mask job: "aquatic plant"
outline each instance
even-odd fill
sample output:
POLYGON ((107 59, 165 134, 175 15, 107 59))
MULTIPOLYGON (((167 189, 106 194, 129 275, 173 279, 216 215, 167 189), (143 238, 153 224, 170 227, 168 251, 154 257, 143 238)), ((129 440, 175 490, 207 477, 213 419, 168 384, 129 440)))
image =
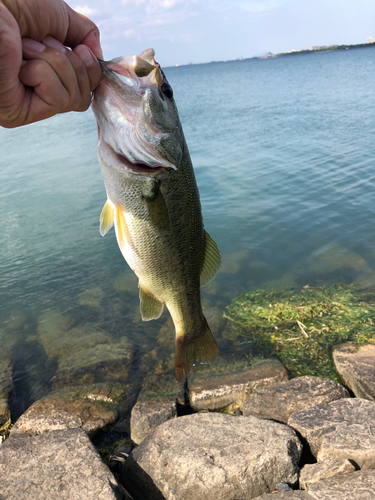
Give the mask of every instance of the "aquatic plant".
POLYGON ((298 290, 266 290, 260 289, 248 292, 233 300, 225 314, 236 334, 240 335, 245 343, 249 343, 255 352, 261 352, 268 356, 277 356, 293 376, 312 375, 325 377, 337 380, 331 356, 333 346, 346 341, 352 341, 356 344, 367 343, 375 343, 375 295, 363 292, 349 284, 314 288, 307 286, 298 290))

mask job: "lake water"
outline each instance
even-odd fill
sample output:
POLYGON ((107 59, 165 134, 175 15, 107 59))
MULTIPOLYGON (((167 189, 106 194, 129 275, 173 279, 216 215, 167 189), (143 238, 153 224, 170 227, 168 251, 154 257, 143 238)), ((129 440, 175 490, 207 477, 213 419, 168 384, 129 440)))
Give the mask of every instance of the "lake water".
MULTIPOLYGON (((223 256, 223 266, 215 281, 202 291, 205 308, 211 311, 222 354, 247 349, 220 333, 220 314, 233 298, 254 287, 286 287, 360 281, 367 284, 375 283, 375 136, 375 48, 358 50, 169 68, 165 72, 172 86, 197 177, 206 229, 217 243, 223 256)), ((103 239, 98 232, 99 215, 106 198, 96 155, 97 132, 93 114, 90 110, 83 114, 71 113, 15 130, 0 129, 0 305, 0 338, 3 357, 11 360, 13 385, 10 393, 15 415, 51 390, 71 384, 100 383, 107 377, 104 369, 113 354, 103 353, 104 345, 127 352, 128 369, 118 376, 118 382, 137 381, 157 365, 160 373, 169 369, 161 358, 171 358, 173 348, 162 349, 164 335, 173 336, 167 312, 157 321, 142 323, 139 319, 137 282, 120 253, 113 230, 103 239), (87 380, 77 368, 77 355, 81 354, 85 367, 95 362, 95 352, 102 361, 87 380), (69 369, 73 366, 73 380, 69 380, 69 369)), ((0 373, 0 385, 7 378, 0 373)))

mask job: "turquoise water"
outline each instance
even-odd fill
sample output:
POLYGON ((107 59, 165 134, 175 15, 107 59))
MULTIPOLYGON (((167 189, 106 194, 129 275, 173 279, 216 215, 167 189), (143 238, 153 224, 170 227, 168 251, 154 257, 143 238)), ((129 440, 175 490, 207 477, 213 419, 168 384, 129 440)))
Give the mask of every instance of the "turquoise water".
MULTIPOLYGON (((220 332, 222 325, 217 316, 234 297, 251 288, 269 286, 285 287, 359 281, 367 286, 375 283, 375 104, 373 86, 375 75, 375 48, 294 56, 275 59, 240 61, 164 69, 172 87, 195 168, 206 229, 218 244, 223 256, 222 271, 203 293, 205 307, 216 317, 213 328, 222 354, 234 350, 247 349, 220 332)), ((99 215, 106 198, 96 155, 96 125, 92 111, 82 114, 68 114, 15 130, 0 129, 0 270, 0 341, 10 357, 13 369, 13 399, 23 400, 26 405, 57 387, 56 374, 62 365, 61 339, 74 331, 82 337, 98 328, 115 348, 125 339, 129 348, 129 370, 118 382, 138 380, 162 360, 160 331, 164 326, 172 336, 167 314, 157 321, 145 323, 139 322, 137 282, 119 252, 113 230, 103 239, 98 232, 99 215), (150 351, 156 353, 154 361, 146 357, 150 351)), ((106 377, 99 369, 89 380, 99 384, 106 377)), ((70 384, 69 377, 60 377, 60 385, 70 384)), ((87 349, 83 341, 78 353, 87 349)))

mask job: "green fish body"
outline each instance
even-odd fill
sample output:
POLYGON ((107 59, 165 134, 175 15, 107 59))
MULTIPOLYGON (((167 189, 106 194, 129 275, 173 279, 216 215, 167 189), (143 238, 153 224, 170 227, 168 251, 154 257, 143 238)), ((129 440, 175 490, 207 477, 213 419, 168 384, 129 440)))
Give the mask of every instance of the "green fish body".
POLYGON ((101 215, 100 231, 103 236, 114 225, 119 246, 124 257, 139 279, 140 306, 142 319, 146 321, 160 317, 165 303, 171 315, 176 329, 176 376, 179 381, 187 374, 194 359, 210 359, 218 353, 217 346, 202 311, 200 289, 214 278, 220 266, 220 253, 215 243, 204 229, 198 190, 190 157, 179 119, 171 88, 155 59, 153 50, 149 49, 139 56, 119 58, 102 64, 103 74, 102 82, 94 93, 93 108, 98 124, 99 133, 98 156, 108 198, 101 215))

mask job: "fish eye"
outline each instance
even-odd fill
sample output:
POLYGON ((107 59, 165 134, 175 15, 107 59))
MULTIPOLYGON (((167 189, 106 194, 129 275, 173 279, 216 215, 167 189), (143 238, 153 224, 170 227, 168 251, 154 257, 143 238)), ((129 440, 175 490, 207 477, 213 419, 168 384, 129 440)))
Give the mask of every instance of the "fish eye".
POLYGON ((173 97, 173 90, 169 83, 166 81, 165 80, 161 87, 161 89, 164 95, 169 99, 173 97))

